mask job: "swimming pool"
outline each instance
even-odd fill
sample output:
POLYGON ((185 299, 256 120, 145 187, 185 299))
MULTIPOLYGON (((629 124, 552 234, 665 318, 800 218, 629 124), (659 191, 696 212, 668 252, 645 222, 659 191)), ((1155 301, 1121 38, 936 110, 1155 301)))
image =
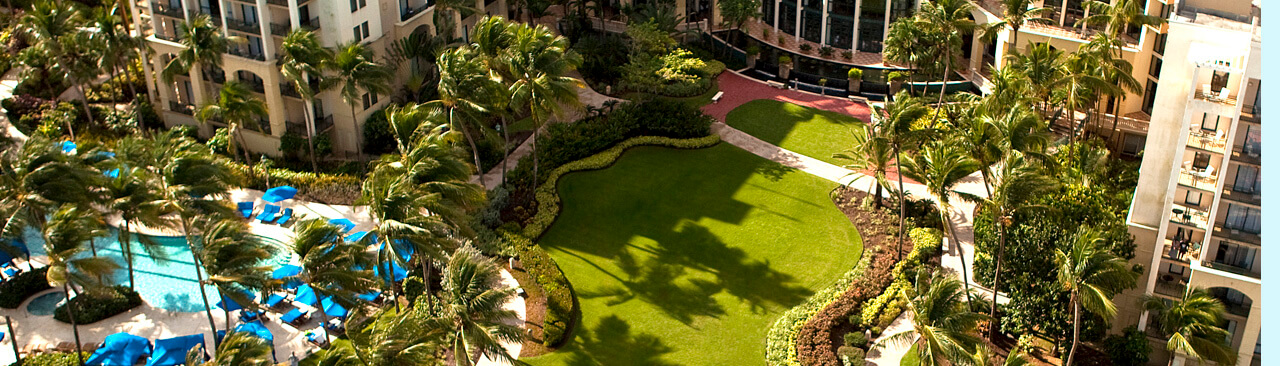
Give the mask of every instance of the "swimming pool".
MULTIPOLYGON (((134 266, 135 289, 148 304, 165 310, 179 312, 201 312, 204 308, 196 278, 195 267, 191 253, 183 237, 149 236, 160 246, 167 261, 156 261, 142 247, 135 236, 130 244, 135 257, 134 266)), ((93 240, 98 256, 115 259, 122 267, 107 280, 115 284, 128 286, 128 272, 116 229, 111 229, 111 235, 93 240)), ((273 268, 292 262, 292 252, 287 244, 271 237, 259 236, 266 244, 276 248, 276 255, 264 264, 273 268)), ((29 228, 24 234, 24 239, 33 256, 45 255, 42 239, 38 231, 29 228)), ((211 286, 206 286, 211 304, 219 301, 216 290, 211 286)), ((91 251, 85 250, 82 255, 89 256, 91 251)))
POLYGON ((56 308, 65 298, 64 294, 61 292, 50 292, 35 298, 28 303, 27 311, 33 315, 44 316, 50 316, 54 315, 56 308))

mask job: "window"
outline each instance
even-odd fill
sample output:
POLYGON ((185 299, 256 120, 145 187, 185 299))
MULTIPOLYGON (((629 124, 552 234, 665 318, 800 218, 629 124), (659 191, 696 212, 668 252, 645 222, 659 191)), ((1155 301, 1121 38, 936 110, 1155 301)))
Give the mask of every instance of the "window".
POLYGON ((1221 116, 1217 116, 1213 119, 1208 119, 1209 114, 1205 113, 1202 117, 1201 128, 1204 131, 1217 131, 1217 130, 1221 116))
POLYGON ((353 39, 358 41, 363 39, 361 36, 361 28, 360 26, 357 26, 353 27, 353 39))
POLYGON ((1168 264, 1167 272, 1171 274, 1180 275, 1181 275, 1185 274, 1185 270, 1186 268, 1179 265, 1174 264, 1170 263, 1171 264, 1168 264))
POLYGON ((1258 168, 1253 166, 1245 165, 1239 165, 1237 169, 1236 176, 1233 185, 1232 190, 1236 192, 1245 193, 1252 193, 1260 191, 1260 181, 1258 178, 1258 168))
POLYGON ((1223 71, 1214 71, 1211 81, 1211 91, 1215 93, 1223 88, 1227 87, 1229 79, 1229 74, 1223 71))
POLYGON ((1167 33, 1159 33, 1155 39, 1155 43, 1153 49, 1156 53, 1163 54, 1167 41, 1167 33))
POLYGON ((1260 141, 1261 135, 1260 128, 1252 125, 1247 125, 1245 135, 1245 139, 1242 145, 1242 152, 1247 155, 1254 157, 1260 157, 1260 141))
POLYGON ((370 34, 369 29, 369 23, 366 21, 362 23, 361 27, 362 37, 361 39, 364 39, 369 38, 370 34))
POLYGON ((1144 90, 1144 98, 1143 105, 1141 110, 1151 116, 1153 109, 1157 87, 1157 83, 1154 81, 1148 80, 1146 86, 1144 90))
POLYGON ((352 13, 356 12, 359 8, 357 1, 359 0, 349 0, 350 9, 352 13))
POLYGON ((1188 205, 1197 206, 1201 205, 1203 194, 1202 192, 1192 190, 1188 190, 1184 199, 1184 202, 1188 205))
POLYGON ((1250 207, 1228 203, 1227 216, 1223 226, 1229 229, 1244 231, 1252 234, 1256 234, 1260 233, 1260 210, 1250 207))
POLYGON ((1145 135, 1125 134, 1122 153, 1131 156, 1136 156, 1144 150, 1146 137, 1145 135))
POLYGON ((371 107, 372 105, 369 92, 362 95, 362 97, 363 109, 367 109, 371 107))
POLYGON ((782 33, 793 35, 796 33, 796 24, 797 4, 795 0, 783 0, 779 5, 778 12, 778 30, 782 33))
POLYGON ((1257 250, 1256 248, 1236 244, 1225 241, 1220 241, 1217 249, 1217 253, 1214 261, 1220 263, 1248 270, 1252 270, 1257 250))
POLYGON ((762 18, 767 25, 771 26, 775 26, 775 1, 771 0, 764 0, 762 6, 762 18))
POLYGON ((1160 57, 1152 55, 1149 70, 1149 74, 1152 78, 1159 79, 1160 73, 1162 66, 1162 60, 1160 57))
POLYGON ((1208 166, 1210 159, 1210 155, 1206 153, 1196 152, 1193 161, 1192 168, 1203 171, 1208 166))

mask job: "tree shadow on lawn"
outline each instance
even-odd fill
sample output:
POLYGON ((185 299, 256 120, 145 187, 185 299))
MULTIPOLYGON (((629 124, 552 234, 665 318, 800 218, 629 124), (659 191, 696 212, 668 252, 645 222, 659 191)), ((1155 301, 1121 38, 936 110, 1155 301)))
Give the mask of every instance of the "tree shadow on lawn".
POLYGON ((726 115, 726 123, 755 137, 780 147, 784 139, 794 132, 801 123, 820 124, 837 124, 846 126, 850 128, 860 128, 866 125, 858 119, 841 113, 826 111, 794 104, 787 102, 765 99, 759 99, 742 104, 726 115), (821 117, 825 121, 815 121, 821 117))
POLYGON ((674 351, 672 347, 664 344, 660 338, 654 335, 645 333, 633 334, 629 324, 614 314, 602 319, 597 327, 591 330, 590 334, 584 330, 578 330, 576 338, 577 344, 566 364, 572 366, 621 365, 640 365, 675 366, 679 364, 663 360, 663 356, 674 351))

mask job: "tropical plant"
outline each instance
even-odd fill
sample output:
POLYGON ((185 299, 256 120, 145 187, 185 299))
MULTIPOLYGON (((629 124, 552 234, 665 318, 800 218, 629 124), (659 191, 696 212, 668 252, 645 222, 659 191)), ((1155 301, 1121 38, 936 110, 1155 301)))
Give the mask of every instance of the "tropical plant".
MULTIPOLYGON (((389 68, 375 61, 374 53, 357 39, 339 47, 334 57, 327 66, 327 69, 333 70, 336 74, 321 83, 321 89, 327 89, 336 85, 343 100, 349 105, 352 118, 352 125, 353 131, 361 131, 357 123, 356 105, 362 102, 362 90, 372 95, 385 95, 391 93, 390 82, 393 74, 389 68)), ((357 156, 362 168, 365 169, 363 151, 361 146, 363 138, 357 132, 354 137, 357 156)))
POLYGON ((1002 362, 998 361, 998 355, 989 347, 984 344, 978 346, 975 352, 973 353, 974 359, 972 363, 973 366, 1027 366, 1031 364, 1026 355, 1021 349, 1016 349, 1011 351, 1008 356, 1004 358, 1002 362))
MULTIPOLYGON (((77 294, 104 290, 102 279, 118 269, 118 265, 111 258, 81 255, 84 249, 84 244, 104 234, 106 224, 100 214, 90 208, 83 208, 73 204, 63 204, 58 207, 41 230, 49 263, 46 275, 50 286, 61 288, 66 299, 72 299, 72 286, 84 288, 77 294)), ((68 301, 67 307, 77 350, 82 348, 77 320, 75 301, 68 301)), ((78 362, 83 365, 85 361, 82 354, 78 353, 78 362)))
POLYGON ((1064 366, 1072 365, 1080 343, 1079 334, 1081 326, 1081 309, 1086 310, 1109 321, 1116 313, 1116 307, 1111 298, 1115 294, 1125 289, 1132 287, 1137 277, 1136 273, 1126 268, 1127 262, 1122 258, 1115 256, 1104 246, 1105 240, 1096 229, 1085 227, 1077 231, 1067 252, 1060 249, 1055 250, 1055 262, 1058 266, 1057 271, 1058 285, 1070 293, 1070 306, 1073 316, 1072 345, 1064 366))
POLYGON ((439 34, 445 34, 454 37, 458 37, 456 25, 460 24, 460 20, 480 11, 475 7, 476 2, 468 0, 439 0, 434 3, 435 10, 433 21, 439 34))
POLYGON ((225 365, 248 366, 267 366, 272 365, 272 344, 250 332, 234 332, 226 335, 221 344, 216 350, 211 360, 205 361, 207 352, 203 345, 192 348, 186 355, 186 365, 199 366, 214 366, 225 365))
MULTIPOLYGON (((1116 0, 1112 2, 1104 2, 1092 0, 1083 4, 1089 15, 1079 20, 1082 25, 1088 25, 1105 24, 1107 34, 1114 38, 1118 38, 1132 26, 1144 26, 1148 25, 1157 27, 1168 21, 1158 16, 1146 14, 1145 2, 1130 0, 1116 0)), ((1117 57, 1120 49, 1116 47, 1117 57)))
POLYGON ((323 46, 314 32, 296 28, 284 37, 279 48, 281 76, 288 82, 292 84, 304 103, 303 113, 307 124, 307 132, 308 148, 313 172, 318 172, 314 141, 316 116, 314 114, 313 102, 315 95, 322 91, 315 88, 326 84, 318 82, 323 76, 323 68, 325 61, 333 58, 333 50, 323 46), (318 81, 313 85, 312 80, 318 81))
MULTIPOLYGON (((72 56, 81 56, 80 53, 93 51, 96 47, 90 46, 86 35, 77 28, 86 21, 77 3, 51 0, 37 0, 31 4, 31 8, 23 14, 16 31, 25 35, 32 45, 23 51, 23 59, 40 58, 52 60, 57 67, 52 71, 64 76, 77 88, 83 109, 91 123, 93 119, 82 84, 88 82, 84 75, 87 71, 83 57, 73 62, 72 56)), ((69 128, 68 131, 74 139, 74 130, 69 128)))
MULTIPOLYGON (((897 171, 899 211, 899 232, 905 232, 906 207, 905 190, 902 174, 902 151, 915 145, 925 134, 912 128, 914 122, 922 118, 928 113, 928 109, 917 99, 904 92, 899 92, 893 99, 882 106, 873 106, 872 118, 876 135, 884 137, 893 148, 894 162, 897 171)), ((898 235, 898 261, 902 258, 905 235, 898 235)))
POLYGON ((409 308, 402 311, 383 309, 369 316, 367 321, 356 323, 355 319, 363 318, 363 314, 351 318, 346 325, 348 342, 339 342, 328 348, 319 350, 315 356, 318 365, 397 366, 429 365, 440 363, 438 351, 443 347, 448 328, 437 318, 432 315, 431 303, 425 301, 416 302, 409 308))
POLYGON ((470 47, 460 47, 442 52, 437 62, 440 75, 438 87, 439 99, 425 104, 431 108, 438 108, 442 110, 444 119, 452 130, 461 132, 469 145, 474 159, 477 174, 484 175, 485 171, 480 158, 480 152, 475 142, 476 138, 473 134, 485 135, 489 129, 485 123, 490 111, 490 106, 504 104, 502 98, 505 93, 503 85, 490 75, 489 68, 470 47))
POLYGON ((443 272, 443 280, 440 301, 440 318, 450 326, 449 343, 457 366, 473 365, 482 355, 508 363, 514 363, 515 359, 507 353, 501 342, 518 343, 523 342, 524 332, 521 328, 508 324, 508 320, 517 316, 515 312, 502 308, 506 301, 515 296, 515 290, 511 288, 493 288, 502 281, 498 266, 473 247, 465 245, 452 253, 443 272))
MULTIPOLYGON (((224 55, 234 43, 241 43, 245 40, 238 36, 225 36, 220 27, 214 24, 209 14, 200 14, 192 17, 189 21, 178 24, 179 43, 183 46, 174 57, 166 65, 161 73, 164 82, 172 82, 175 75, 186 74, 195 68, 203 74, 207 70, 221 68, 224 55)), ((191 80, 201 92, 205 91, 202 77, 191 80)))
POLYGON ((1043 115, 1047 113, 1053 92, 1059 88, 1064 78, 1062 65, 1064 59, 1063 52, 1052 47, 1046 42, 1031 44, 1027 54, 1009 54, 1011 68, 1017 70, 1027 78, 1030 93, 1038 102, 1038 111, 1043 115))
MULTIPOLYGON (((263 131, 261 117, 267 114, 267 106, 264 101, 256 97, 252 93, 245 85, 235 81, 229 81, 220 89, 217 100, 202 105, 197 109, 194 118, 202 124, 212 121, 220 121, 226 124, 231 135, 245 146, 244 153, 246 164, 252 160, 241 132, 241 126, 247 125, 259 132, 263 131)), ((229 146, 228 152, 235 158, 238 154, 234 141, 229 146)))
POLYGON ((1027 23, 1051 24, 1052 20, 1042 16, 1054 13, 1052 8, 1038 7, 1034 1, 1030 0, 1001 0, 1001 4, 1003 8, 1002 20, 993 25, 992 30, 999 30, 1006 26, 1010 28, 1012 37, 1012 41, 1011 54, 1017 54, 1019 45, 1018 38, 1020 29, 1027 23))
POLYGON ((19 154, 0 154, 0 184, 4 193, 0 197, 0 214, 4 218, 2 234, 5 239, 21 240, 24 230, 29 227, 42 228, 56 207, 63 204, 86 204, 96 199, 91 195, 96 173, 88 169, 62 151, 61 145, 40 137, 33 137, 22 146, 19 154))
MULTIPOLYGON (((153 175, 151 171, 141 167, 132 167, 127 164, 118 164, 116 168, 116 176, 107 180, 103 187, 108 200, 104 205, 111 211, 120 215, 121 226, 117 233, 123 256, 127 269, 130 289, 136 289, 134 265, 135 257, 132 244, 135 238, 142 248, 154 262, 162 263, 168 259, 168 254, 164 247, 148 236, 134 234, 130 229, 135 225, 141 224, 147 227, 162 227, 168 223, 160 217, 161 207, 158 203, 158 178, 153 175)), ((125 151, 142 144, 138 137, 128 137, 117 144, 121 157, 127 158, 125 151)))
POLYGON ((1150 295, 1143 296, 1139 301, 1144 310, 1148 311, 1150 320, 1161 334, 1170 338, 1166 343, 1167 349, 1175 353, 1175 357, 1170 357, 1169 365, 1173 365, 1179 356, 1191 357, 1202 363, 1206 361, 1212 361, 1222 365, 1234 365, 1238 358, 1226 341, 1232 334, 1222 328, 1224 308, 1223 304, 1203 289, 1193 288, 1185 292, 1179 300, 1170 302, 1162 298, 1150 295))
POLYGON ((98 66, 102 69, 106 69, 113 78, 117 75, 123 75, 131 96, 137 96, 137 91, 133 83, 129 79, 130 75, 128 69, 131 56, 146 46, 142 39, 131 35, 125 22, 127 17, 118 5, 113 5, 109 7, 105 6, 96 8, 89 14, 89 19, 96 29, 88 34, 96 40, 95 44, 103 46, 104 56, 99 59, 98 66))
POLYGON ((1065 105, 1068 111, 1067 115, 1069 131, 1069 161, 1074 166, 1076 138, 1084 124, 1076 117, 1076 111, 1085 107, 1102 94, 1114 94, 1120 92, 1118 87, 1106 81, 1099 73, 1094 53, 1086 52, 1078 52, 1067 57, 1062 66, 1062 85, 1065 105))
POLYGON ((882 207, 883 186, 888 185, 887 170, 893 160, 894 149, 889 139, 873 135, 875 131, 871 128, 854 128, 849 131, 853 136, 853 142, 850 148, 843 152, 834 154, 834 158, 851 161, 842 167, 854 171, 849 174, 859 177, 869 171, 875 185, 875 197, 876 207, 882 207))
MULTIPOLYGON (((946 94, 946 82, 952 69, 955 55, 959 53, 965 35, 973 33, 977 26, 971 18, 973 7, 972 3, 964 0, 932 0, 921 3, 919 11, 915 17, 916 21, 926 23, 921 28, 937 32, 940 43, 936 46, 941 47, 943 71, 941 78, 943 82, 938 101, 939 106, 946 94)), ((941 111, 935 112, 935 119, 941 111)))
MULTIPOLYGON (((327 298, 343 308, 352 309, 357 303, 356 295, 365 293, 376 285, 373 275, 374 257, 365 250, 369 244, 368 238, 355 242, 346 242, 341 228, 324 220, 318 219, 309 219, 298 222, 294 228, 295 237, 292 243, 293 253, 299 260, 301 270, 298 274, 282 279, 283 281, 296 282, 309 285, 316 294, 318 303, 327 298)), ((328 324, 328 316, 323 308, 319 312, 324 323, 328 324)), ((324 327, 326 342, 330 341, 329 329, 324 327)))
POLYGON ((890 344, 903 345, 914 344, 921 366, 939 366, 953 364, 968 364, 972 362, 975 349, 982 341, 974 333, 978 323, 985 318, 983 314, 972 312, 964 299, 971 295, 961 287, 961 280, 934 271, 931 276, 920 270, 916 276, 914 287, 906 289, 907 310, 910 314, 911 328, 907 330, 887 336, 883 342, 877 343, 876 347, 883 347, 890 344))
POLYGON ((744 24, 752 19, 758 18, 763 15, 760 10, 762 6, 762 0, 721 0, 716 3, 720 11, 720 15, 724 23, 728 24, 737 29, 741 29, 744 24))
MULTIPOLYGON (((538 153, 537 143, 541 134, 541 126, 553 115, 560 115, 566 106, 577 107, 579 103, 577 89, 585 86, 580 80, 571 77, 567 74, 581 64, 582 60, 578 54, 570 49, 569 41, 565 37, 556 35, 544 26, 531 27, 526 25, 509 27, 514 34, 505 64, 513 78, 509 88, 513 109, 527 109, 535 126, 533 145, 534 177, 538 176, 538 153)), ((532 182, 536 189, 537 179, 532 182)))
MULTIPOLYGON (((275 248, 263 243, 261 237, 252 234, 244 221, 237 218, 206 220, 201 229, 201 264, 208 276, 204 284, 215 286, 224 302, 229 300, 250 308, 255 304, 252 294, 268 288, 271 281, 270 274, 272 268, 264 264, 275 255, 275 248)), ((228 333, 232 324, 227 304, 222 305, 228 333)))
MULTIPOLYGON (((944 236, 948 236, 951 243, 959 243, 954 231, 950 216, 951 202, 950 195, 955 194, 971 199, 973 195, 957 192, 955 188, 959 181, 980 168, 977 163, 957 148, 954 141, 936 140, 925 145, 915 154, 902 162, 902 174, 924 185, 929 193, 933 196, 943 227, 944 236)), ((961 254, 963 282, 967 293, 969 289, 969 280, 968 267, 961 254)))

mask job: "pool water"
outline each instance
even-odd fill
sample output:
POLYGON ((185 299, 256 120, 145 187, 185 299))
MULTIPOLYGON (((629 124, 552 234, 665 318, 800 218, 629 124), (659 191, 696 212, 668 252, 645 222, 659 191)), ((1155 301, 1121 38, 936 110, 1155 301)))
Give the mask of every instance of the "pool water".
MULTIPOLYGON (((138 235, 134 235, 130 243, 134 257, 134 275, 135 289, 146 302, 155 307, 174 312, 201 312, 204 307, 197 284, 194 259, 183 237, 150 236, 161 248, 161 254, 166 260, 154 260, 138 241, 138 235)), ((99 257, 112 258, 120 264, 121 269, 116 272, 107 280, 114 284, 128 286, 129 280, 127 267, 116 229, 112 229, 110 236, 94 239, 93 244, 99 257)), ((286 243, 267 237, 259 236, 265 244, 276 247, 276 255, 263 264, 273 268, 292 262, 292 252, 286 243)), ((29 228, 23 235, 33 257, 45 255, 42 239, 38 231, 29 228)), ((214 287, 206 286, 211 305, 220 300, 214 287)), ((91 256, 91 252, 87 249, 82 255, 91 256)))
POLYGON ((44 316, 54 316, 55 310, 59 303, 63 301, 66 298, 62 292, 51 292, 37 297, 29 302, 27 309, 28 312, 33 315, 44 316))

